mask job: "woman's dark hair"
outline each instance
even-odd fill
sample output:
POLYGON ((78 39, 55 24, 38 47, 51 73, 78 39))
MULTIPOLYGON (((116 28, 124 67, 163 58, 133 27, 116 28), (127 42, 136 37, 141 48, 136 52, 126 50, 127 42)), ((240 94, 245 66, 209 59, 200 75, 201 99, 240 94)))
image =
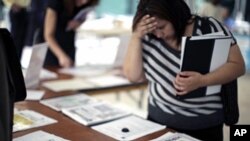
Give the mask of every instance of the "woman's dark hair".
POLYGON ((181 43, 181 39, 185 31, 186 26, 189 22, 192 16, 191 12, 188 6, 185 2, 184 0, 139 0, 139 5, 138 3, 137 11, 134 18, 132 27, 133 31, 134 31, 138 23, 141 19, 144 16, 148 14, 151 16, 157 17, 161 19, 167 20, 167 21, 171 22, 175 31, 175 35, 177 39, 177 43, 179 44, 181 43))

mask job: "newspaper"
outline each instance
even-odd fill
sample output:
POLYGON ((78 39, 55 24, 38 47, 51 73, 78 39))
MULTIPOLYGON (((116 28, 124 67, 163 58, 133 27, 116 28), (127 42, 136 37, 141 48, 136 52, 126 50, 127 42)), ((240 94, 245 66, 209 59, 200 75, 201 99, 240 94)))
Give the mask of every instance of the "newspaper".
POLYGON ((14 119, 13 132, 21 131, 24 130, 33 128, 47 125, 52 124, 57 122, 57 121, 51 118, 41 114, 34 111, 28 110, 24 110, 20 111, 16 111, 14 114, 14 119))
POLYGON ((87 126, 101 123, 109 121, 123 117, 127 116, 131 113, 126 111, 115 107, 107 103, 102 102, 98 102, 100 103, 97 103, 76 107, 66 109, 62 109, 62 112, 66 115, 80 123, 87 126))
POLYGON ((42 100, 39 102, 57 111, 61 111, 62 109, 74 107, 81 106, 97 102, 97 100, 90 97, 85 94, 75 94, 77 95, 65 96, 54 98, 43 100, 42 100))
POLYGON ((70 141, 68 140, 67 140, 52 134, 39 130, 40 131, 36 131, 26 135, 13 139, 13 141, 70 141))
POLYGON ((143 136, 162 130, 167 127, 162 125, 152 122, 136 116, 132 115, 124 118, 107 123, 100 125, 99 125, 92 127, 95 130, 113 138, 117 140, 134 140, 143 136))

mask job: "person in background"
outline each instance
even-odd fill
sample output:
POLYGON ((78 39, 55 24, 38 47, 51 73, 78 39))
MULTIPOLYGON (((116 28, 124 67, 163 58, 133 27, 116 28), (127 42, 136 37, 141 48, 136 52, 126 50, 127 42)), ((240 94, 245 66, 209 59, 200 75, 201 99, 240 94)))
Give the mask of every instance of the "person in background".
POLYGON ((178 98, 180 96, 187 95, 192 91, 199 88, 219 84, 224 84, 233 80, 245 73, 245 65, 239 48, 236 41, 230 31, 214 18, 210 17, 201 17, 197 15, 192 15, 188 6, 183 0, 140 0, 137 9, 133 22, 132 30, 132 34, 123 66, 125 76, 132 82, 149 81, 149 86, 148 119, 161 124, 180 132, 182 132, 204 141, 223 141, 223 124, 224 120, 222 103, 220 93, 216 93, 212 95, 195 98, 185 99, 178 98), (222 31, 224 34, 232 37, 230 52, 226 63, 214 71, 206 74, 202 74, 198 72, 190 71, 180 72, 181 41, 183 36, 195 36, 222 31), (201 27, 202 24, 206 26, 201 27))
POLYGON ((98 4, 99 0, 48 0, 48 3, 46 11, 44 30, 44 37, 45 41, 49 44, 49 50, 47 53, 44 66, 52 66, 69 67, 73 65, 75 60, 75 48, 74 44, 75 38, 75 31, 82 23, 82 21, 78 21, 73 19, 80 10, 86 8, 90 6, 94 6, 98 4))
POLYGON ((28 15, 27 8, 28 8, 30 4, 30 0, 3 0, 6 6, 10 8, 9 17, 10 15, 11 29, 11 33, 13 37, 14 42, 17 49, 17 54, 19 59, 21 59, 22 53, 23 48, 25 44, 26 36, 28 21, 28 15))
POLYGON ((26 41, 25 41, 27 46, 31 46, 42 41, 39 41, 43 38, 37 36, 41 35, 41 31, 43 28, 45 12, 45 9, 47 5, 47 1, 49 0, 31 0, 31 2, 30 7, 28 12, 29 14, 28 19, 28 23, 27 32, 26 41))
POLYGON ((229 9, 226 7, 221 5, 221 0, 206 0, 206 1, 201 8, 199 12, 200 15, 203 16, 209 16, 213 17, 221 22, 225 22, 223 21, 228 18, 229 14, 229 9))

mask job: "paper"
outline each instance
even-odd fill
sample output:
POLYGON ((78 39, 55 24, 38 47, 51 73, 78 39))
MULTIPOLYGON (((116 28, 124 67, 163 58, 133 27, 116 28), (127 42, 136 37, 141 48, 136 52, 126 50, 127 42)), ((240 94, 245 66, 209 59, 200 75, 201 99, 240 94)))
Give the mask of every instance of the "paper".
POLYGON ((55 92, 68 91, 73 90, 71 91, 78 90, 87 89, 91 89, 95 87, 95 85, 85 81, 82 79, 76 78, 72 78, 74 79, 64 80, 60 80, 44 82, 42 85, 42 86, 55 92))
POLYGON ((152 133, 162 130, 167 127, 161 125, 141 118, 136 116, 130 116, 110 122, 99 125, 92 127, 95 130, 113 138, 117 140, 133 140, 152 133))
POLYGON ((194 138, 186 134, 178 133, 167 132, 167 133, 155 139, 151 140, 152 141, 201 141, 199 140, 194 138))
POLYGON ((47 52, 48 46, 48 44, 46 43, 41 43, 43 44, 38 44, 33 46, 32 48, 32 52, 29 65, 27 70, 25 74, 25 82, 26 88, 36 88, 38 86, 40 73, 41 72, 45 57, 47 52))
MULTIPOLYGON (((46 80, 50 79, 54 79, 58 78, 58 75, 54 72, 44 69, 43 68, 40 72, 39 77, 40 80, 45 80, 48 79, 46 80)), ((26 77, 27 69, 22 69, 22 71, 24 78, 26 77)))
POLYGON ((70 141, 62 138, 49 133, 39 130, 40 131, 36 131, 32 133, 26 135, 13 139, 13 141, 70 141))
POLYGON ((128 115, 131 113, 124 110, 117 108, 112 105, 102 102, 98 103, 96 103, 82 106, 78 107, 75 107, 67 109, 63 109, 62 112, 66 115, 70 117, 80 123, 84 125, 92 125, 101 123, 109 121, 123 117, 128 115))
POLYGON ((64 68, 59 70, 60 73, 68 74, 70 75, 84 77, 90 77, 95 76, 102 75, 106 73, 111 69, 107 67, 94 67, 82 66, 80 67, 68 68, 64 68))
POLYGON ((126 85, 131 84, 131 82, 125 78, 121 77, 122 76, 108 75, 102 75, 104 76, 99 76, 95 77, 87 78, 85 80, 94 84, 100 87, 111 87, 115 86, 126 85))
POLYGON ((25 100, 35 100, 33 101, 37 100, 41 100, 45 93, 45 91, 37 90, 27 90, 27 95, 25 100))
MULTIPOLYGON (((227 62, 229 52, 231 44, 232 38, 227 36, 220 36, 216 34, 216 35, 211 34, 210 36, 199 36, 187 37, 183 37, 182 43, 181 62, 181 71, 194 71, 198 72, 202 74, 206 74, 215 70, 227 62)), ((200 88, 191 92, 187 95, 181 97, 192 98, 197 97, 214 94, 219 93, 221 89, 221 85, 214 85, 216 86, 211 86, 200 88)))
POLYGON ((13 132, 21 131, 24 130, 33 128, 47 125, 52 124, 57 122, 57 121, 51 118, 41 114, 34 111, 28 110, 25 110, 21 111, 16 111, 14 114, 14 119, 13 132))
POLYGON ((43 104, 57 111, 61 111, 64 108, 69 108, 73 107, 82 106, 93 103, 97 102, 98 101, 90 97, 85 94, 75 94, 77 95, 65 96, 54 98, 48 99, 40 101, 43 104))

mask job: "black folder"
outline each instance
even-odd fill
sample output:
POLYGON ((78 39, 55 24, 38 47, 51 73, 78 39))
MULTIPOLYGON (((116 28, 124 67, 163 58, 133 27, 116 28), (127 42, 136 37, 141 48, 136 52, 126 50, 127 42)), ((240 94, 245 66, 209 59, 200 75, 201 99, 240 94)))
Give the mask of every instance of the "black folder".
MULTIPOLYGON (((193 37, 183 37, 182 45, 181 64, 181 71, 194 71, 198 72, 202 74, 206 74, 216 69, 225 63, 226 63, 229 52, 229 49, 231 45, 231 37, 226 36, 195 36, 193 37)), ((186 95, 180 97, 182 98, 191 98, 200 97, 211 94, 219 93, 220 91, 220 85, 216 86, 203 87, 190 92, 186 95)))

